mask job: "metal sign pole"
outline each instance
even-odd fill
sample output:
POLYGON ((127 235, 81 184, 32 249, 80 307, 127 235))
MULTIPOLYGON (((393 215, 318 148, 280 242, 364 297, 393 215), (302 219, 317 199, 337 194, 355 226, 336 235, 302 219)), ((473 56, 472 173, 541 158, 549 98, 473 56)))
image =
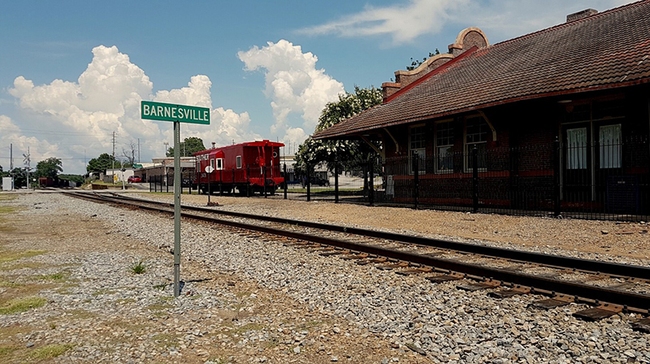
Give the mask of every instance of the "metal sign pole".
POLYGON ((174 123, 174 296, 177 297, 180 295, 180 240, 181 210, 181 187, 180 144, 180 122, 176 121, 174 123))
MULTIPOLYGON (((180 149, 180 122, 210 125, 210 108, 165 103, 142 100, 140 108, 141 118, 149 120, 169 121, 174 123, 174 197, 174 296, 179 297, 181 288, 180 283, 180 229, 181 207, 181 193, 182 189, 181 176, 180 149)), ((168 182, 166 177, 164 182, 168 182)))

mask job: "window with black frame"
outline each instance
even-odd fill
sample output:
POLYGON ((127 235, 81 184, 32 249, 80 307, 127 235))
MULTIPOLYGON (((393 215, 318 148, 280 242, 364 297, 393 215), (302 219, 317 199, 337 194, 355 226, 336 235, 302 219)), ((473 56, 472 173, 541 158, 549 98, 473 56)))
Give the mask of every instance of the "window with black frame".
POLYGON ((489 127, 481 115, 475 117, 466 118, 465 147, 465 169, 469 170, 473 168, 472 155, 473 150, 476 146, 478 157, 477 164, 477 168, 486 170, 487 166, 486 158, 487 154, 487 145, 488 131, 489 127))
POLYGON ((420 125, 418 126, 414 126, 409 129, 409 154, 412 158, 409 158, 409 170, 412 175, 414 171, 413 159, 415 155, 417 155, 418 161, 418 173, 422 174, 426 171, 426 167, 425 163, 426 159, 426 129, 424 125, 420 125))
POLYGON ((452 151, 454 140, 454 134, 453 125, 451 121, 436 123, 436 171, 440 173, 450 172, 453 171, 453 155, 452 151))

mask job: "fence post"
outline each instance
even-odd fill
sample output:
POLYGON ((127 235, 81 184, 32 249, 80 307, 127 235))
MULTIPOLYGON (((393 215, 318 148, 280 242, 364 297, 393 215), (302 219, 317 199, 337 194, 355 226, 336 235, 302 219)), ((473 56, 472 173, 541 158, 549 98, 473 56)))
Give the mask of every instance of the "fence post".
POLYGON ((306 180, 307 196, 307 200, 309 203, 310 199, 310 184, 311 186, 310 179, 310 165, 308 164, 306 164, 306 180))
POLYGON ((250 165, 247 165, 246 172, 246 196, 249 197, 250 197, 250 165))
POLYGON ((220 172, 219 185, 220 196, 223 196, 223 169, 222 169, 218 172, 220 172))
POLYGON ((265 166, 262 167, 263 173, 263 190, 264 198, 267 198, 266 179, 267 173, 267 167, 265 166))
POLYGON ((368 162, 369 174, 369 184, 368 182, 369 189, 368 193, 369 192, 368 196, 369 200, 369 205, 372 206, 374 205, 374 166, 372 162, 373 162, 371 157, 368 162))
POLYGON ((419 198, 419 159, 418 155, 415 151, 412 158, 413 158, 412 164, 413 162, 414 176, 414 209, 418 210, 419 198))
POLYGON ((561 197, 560 199, 561 191, 560 166, 560 143, 559 138, 557 135, 554 142, 553 156, 553 160, 554 174, 553 178, 554 180, 553 185, 554 203, 554 216, 556 217, 560 216, 561 212, 561 197))
POLYGON ((334 171, 335 177, 334 175, 335 183, 335 203, 339 203, 339 182, 338 178, 339 170, 338 161, 339 160, 335 161, 335 167, 334 171))
POLYGON ((473 212, 476 213, 478 212, 478 206, 479 202, 478 197, 478 150, 475 144, 472 150, 472 157, 473 179, 473 212))
POLYGON ((287 172, 286 163, 284 163, 283 166, 284 184, 284 198, 286 201, 287 197, 287 188, 288 190, 287 184, 287 172))

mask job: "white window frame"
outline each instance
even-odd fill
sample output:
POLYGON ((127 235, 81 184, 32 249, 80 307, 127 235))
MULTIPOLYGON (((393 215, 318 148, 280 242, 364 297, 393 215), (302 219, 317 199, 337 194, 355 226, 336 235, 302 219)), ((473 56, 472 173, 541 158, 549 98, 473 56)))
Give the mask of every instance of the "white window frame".
POLYGON ((221 170, 225 169, 222 167, 224 166, 223 162, 223 158, 217 158, 216 161, 216 170, 221 170))
POLYGON ((454 136, 453 119, 437 122, 435 125, 435 135, 434 139, 435 143, 436 167, 436 172, 443 173, 453 171, 453 154, 448 152, 450 148, 452 148, 454 144, 454 136), (441 163, 441 158, 446 158, 450 162, 448 166, 444 166, 445 163, 441 163), (447 135, 441 136, 441 132, 446 132, 447 135), (442 124, 446 127, 441 128, 442 124))
POLYGON ((426 127, 424 124, 420 124, 409 127, 409 173, 414 175, 413 164, 413 156, 416 152, 418 156, 418 174, 424 174, 426 171, 426 127), (422 129, 416 133, 418 134, 414 134, 414 130, 422 129))
POLYGON ((587 127, 580 127, 576 128, 566 129, 567 146, 566 153, 566 169, 571 170, 586 170, 587 166, 588 146, 587 127))
POLYGON ((242 167, 242 157, 241 155, 237 155, 236 158, 236 167, 237 169, 241 169, 242 167))
POLYGON ((612 124, 608 125, 603 125, 599 127, 599 165, 601 169, 608 169, 621 168, 622 164, 622 137, 621 124, 612 124))
POLYGON ((478 171, 486 171, 487 167, 486 163, 487 159, 486 153, 487 151, 488 131, 490 127, 486 120, 480 115, 467 117, 465 120, 464 137, 465 166, 465 171, 468 172, 472 170, 472 151, 474 146, 477 146, 479 159, 478 171), (469 130, 469 123, 474 120, 478 120, 478 131, 469 130), (481 165, 481 156, 483 156, 483 165, 481 165))

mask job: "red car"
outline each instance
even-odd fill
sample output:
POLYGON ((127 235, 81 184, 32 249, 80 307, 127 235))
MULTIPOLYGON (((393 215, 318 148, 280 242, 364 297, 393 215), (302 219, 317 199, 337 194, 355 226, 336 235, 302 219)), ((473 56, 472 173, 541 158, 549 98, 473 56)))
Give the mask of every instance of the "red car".
POLYGON ((142 182, 141 177, 137 176, 131 176, 127 178, 128 183, 140 183, 142 182))

